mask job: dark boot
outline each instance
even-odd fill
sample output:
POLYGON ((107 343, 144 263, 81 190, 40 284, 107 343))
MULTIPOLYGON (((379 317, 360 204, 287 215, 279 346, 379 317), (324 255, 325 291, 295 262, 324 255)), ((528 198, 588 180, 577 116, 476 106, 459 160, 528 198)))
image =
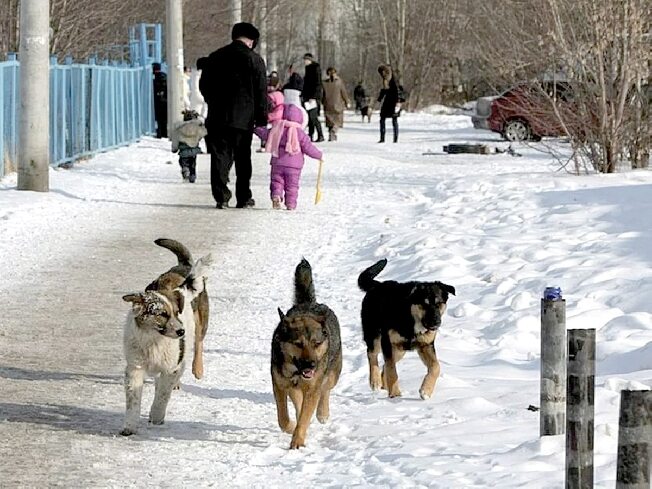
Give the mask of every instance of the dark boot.
POLYGON ((189 172, 188 181, 191 183, 195 183, 196 179, 196 158, 192 158, 194 159, 189 163, 189 172))

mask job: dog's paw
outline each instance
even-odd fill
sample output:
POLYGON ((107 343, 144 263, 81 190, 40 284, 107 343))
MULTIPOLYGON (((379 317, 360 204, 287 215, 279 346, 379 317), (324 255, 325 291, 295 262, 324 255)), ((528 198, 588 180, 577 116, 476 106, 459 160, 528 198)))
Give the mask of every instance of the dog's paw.
POLYGON ((370 378, 369 382, 371 390, 375 392, 385 388, 384 384, 382 381, 380 376, 374 376, 370 378))
POLYGON ((388 394, 389 398, 392 398, 401 397, 402 394, 401 393, 400 389, 396 388, 391 390, 390 390, 388 394))
POLYGON ((298 449, 302 447, 305 447, 305 439, 301 438, 302 437, 293 436, 290 446, 290 449, 298 449))
POLYGON ((192 372, 195 378, 198 380, 202 378, 204 374, 203 369, 204 368, 200 366, 196 366, 193 364, 192 368, 192 372))
POLYGON ((321 415, 317 414, 317 421, 318 419, 319 423, 324 424, 329 420, 329 415, 321 415))
POLYGON ((432 394, 427 392, 423 389, 420 389, 419 392, 421 399, 426 400, 430 399, 431 395, 432 394))
POLYGON ((136 434, 136 429, 133 429, 125 427, 120 431, 120 435, 125 436, 130 436, 134 434, 136 434))
POLYGON ((164 423, 164 416, 158 415, 150 415, 149 419, 149 423, 153 425, 163 425, 164 423))

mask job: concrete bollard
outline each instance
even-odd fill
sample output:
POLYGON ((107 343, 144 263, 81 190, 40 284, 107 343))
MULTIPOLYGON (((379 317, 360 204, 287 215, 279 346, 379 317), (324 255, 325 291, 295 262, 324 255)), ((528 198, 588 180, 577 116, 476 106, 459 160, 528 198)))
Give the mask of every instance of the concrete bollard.
POLYGON ((595 329, 576 329, 568 331, 568 348, 566 412, 566 489, 589 489, 593 487, 594 414, 595 358, 595 329))
POLYGON ((616 489, 650 489, 650 465, 652 461, 652 391, 635 391, 623 390, 621 393, 619 423, 617 469, 616 489))
POLYGON ((550 300, 545 298, 541 300, 541 356, 540 379, 540 436, 563 434, 565 429, 566 378, 566 336, 565 299, 550 300))

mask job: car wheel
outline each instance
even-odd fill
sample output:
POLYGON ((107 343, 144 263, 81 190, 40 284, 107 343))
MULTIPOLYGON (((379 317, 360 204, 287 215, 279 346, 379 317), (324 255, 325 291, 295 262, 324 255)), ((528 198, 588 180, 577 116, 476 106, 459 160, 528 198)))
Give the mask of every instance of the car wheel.
POLYGON ((530 129, 527 123, 519 119, 509 120, 505 125, 503 135, 508 141, 515 142, 525 141, 529 139, 530 135, 530 129))

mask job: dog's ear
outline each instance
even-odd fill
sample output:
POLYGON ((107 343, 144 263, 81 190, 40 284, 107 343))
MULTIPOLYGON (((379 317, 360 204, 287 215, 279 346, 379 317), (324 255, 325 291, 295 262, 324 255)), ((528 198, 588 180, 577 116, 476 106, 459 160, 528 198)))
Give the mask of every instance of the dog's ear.
POLYGON ((122 297, 123 301, 127 302, 131 302, 134 304, 141 304, 144 302, 144 298, 142 294, 138 293, 134 293, 130 294, 127 294, 122 297))
POLYGON ((185 305, 185 298, 183 294, 178 290, 174 290, 174 298, 177 304, 179 312, 183 312, 185 305))
POLYGON ((456 295, 456 292, 454 287, 440 282, 436 282, 436 283, 440 288, 448 293, 453 294, 451 295, 456 295))
POLYGON ((284 313, 283 312, 279 306, 277 309, 277 310, 281 321, 285 321, 286 317, 284 313))
POLYGON ((145 298, 143 294, 139 293, 128 294, 123 296, 122 299, 126 302, 131 302, 133 311, 136 315, 140 315, 144 309, 145 305, 145 298))
POLYGON ((311 317, 315 319, 314 320, 323 325, 325 325, 326 321, 326 316, 322 314, 321 315, 315 314, 311 315, 311 317))

